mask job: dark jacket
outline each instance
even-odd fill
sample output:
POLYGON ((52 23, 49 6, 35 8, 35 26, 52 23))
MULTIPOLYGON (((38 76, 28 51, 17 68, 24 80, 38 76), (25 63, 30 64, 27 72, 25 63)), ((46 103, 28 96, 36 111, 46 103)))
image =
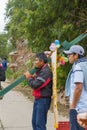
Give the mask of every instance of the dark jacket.
POLYGON ((5 81, 6 77, 4 68, 3 67, 1 63, 0 66, 0 81, 5 81))
POLYGON ((39 69, 37 73, 36 74, 35 80, 34 78, 29 78, 28 82, 31 87, 33 90, 33 96, 35 96, 35 98, 39 98, 44 97, 42 98, 47 97, 51 97, 52 93, 52 73, 48 65, 46 64, 40 69, 39 69))

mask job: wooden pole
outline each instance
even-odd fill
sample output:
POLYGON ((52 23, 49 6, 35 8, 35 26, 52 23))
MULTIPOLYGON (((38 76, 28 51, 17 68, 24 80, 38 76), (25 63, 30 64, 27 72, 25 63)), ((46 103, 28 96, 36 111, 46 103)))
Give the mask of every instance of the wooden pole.
POLYGON ((58 98, 57 89, 57 49, 52 53, 51 57, 52 65, 53 79, 53 97, 52 95, 53 99, 53 103, 54 117, 54 127, 57 128, 58 128, 58 103, 57 96, 58 98))

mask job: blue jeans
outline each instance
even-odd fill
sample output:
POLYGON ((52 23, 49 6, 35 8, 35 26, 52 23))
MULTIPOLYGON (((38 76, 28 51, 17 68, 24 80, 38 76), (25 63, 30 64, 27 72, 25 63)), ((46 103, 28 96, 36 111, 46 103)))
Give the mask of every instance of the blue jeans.
POLYGON ((39 99, 35 99, 33 107, 32 121, 33 130, 46 130, 47 116, 48 111, 50 107, 51 99, 52 98, 41 98, 39 99))
POLYGON ((86 130, 80 126, 77 121, 77 111, 75 109, 71 109, 69 113, 70 121, 70 130, 86 130))

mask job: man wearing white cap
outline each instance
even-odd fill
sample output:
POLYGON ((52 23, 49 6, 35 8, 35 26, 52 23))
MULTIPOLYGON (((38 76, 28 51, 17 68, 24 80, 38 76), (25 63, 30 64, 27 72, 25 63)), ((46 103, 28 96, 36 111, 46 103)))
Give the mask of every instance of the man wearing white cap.
POLYGON ((67 55, 69 62, 69 63, 73 64, 72 67, 72 68, 69 73, 66 81, 65 92, 66 90, 66 96, 69 96, 70 98, 69 102, 70 104, 70 109, 69 113, 70 121, 70 130, 86 130, 82 127, 81 127, 77 121, 77 114, 81 112, 86 112, 87 110, 87 60, 84 56, 84 50, 82 46, 78 45, 74 45, 68 50, 63 52, 67 55))

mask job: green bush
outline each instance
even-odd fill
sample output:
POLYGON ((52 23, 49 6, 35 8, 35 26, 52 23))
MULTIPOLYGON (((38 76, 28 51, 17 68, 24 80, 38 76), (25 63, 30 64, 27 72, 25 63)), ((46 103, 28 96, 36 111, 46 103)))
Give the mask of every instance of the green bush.
POLYGON ((7 79, 11 79, 13 77, 12 74, 13 76, 13 71, 8 67, 6 71, 6 75, 7 79))
POLYGON ((62 88, 63 90, 65 88, 65 84, 67 76, 71 67, 71 65, 67 63, 63 66, 62 65, 58 68, 57 69, 57 88, 60 89, 62 88))

